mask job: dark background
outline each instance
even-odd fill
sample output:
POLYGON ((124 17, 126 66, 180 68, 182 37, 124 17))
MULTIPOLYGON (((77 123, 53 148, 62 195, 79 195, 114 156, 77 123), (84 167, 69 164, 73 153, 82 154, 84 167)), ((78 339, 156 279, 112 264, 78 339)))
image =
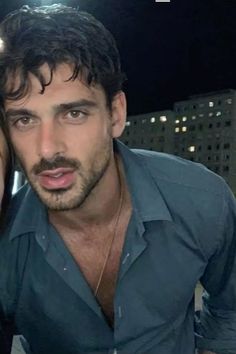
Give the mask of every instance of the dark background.
MULTIPOLYGON (((76 6, 91 13, 101 20, 106 27, 111 30, 117 41, 121 55, 123 70, 129 78, 125 84, 125 91, 128 97, 128 108, 129 114, 136 114, 171 108, 175 101, 186 99, 189 95, 230 88, 236 88, 236 0, 171 0, 171 3, 157 3, 153 0, 55 0, 71 6, 76 6)), ((1 19, 9 12, 24 4, 35 5, 40 5, 42 1, 24 0, 0 0, 0 15, 1 19)))

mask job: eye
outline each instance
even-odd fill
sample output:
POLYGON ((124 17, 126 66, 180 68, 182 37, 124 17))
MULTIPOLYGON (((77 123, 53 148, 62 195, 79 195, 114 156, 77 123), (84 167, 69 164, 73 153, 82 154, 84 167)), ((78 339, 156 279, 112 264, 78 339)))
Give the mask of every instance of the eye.
POLYGON ((83 123, 86 118, 87 118, 88 114, 89 113, 83 112, 84 111, 73 109, 75 110, 68 111, 65 116, 66 119, 73 123, 83 123))
POLYGON ((24 117, 16 118, 13 123, 12 125, 16 128, 20 130, 26 130, 30 128, 31 127, 36 124, 36 122, 34 118, 25 116, 24 117))
POLYGON ((74 118, 82 117, 83 115, 83 113, 82 112, 77 110, 72 110, 74 111, 71 111, 68 113, 69 117, 74 118))
POLYGON ((25 125, 29 124, 31 118, 29 117, 21 117, 23 118, 19 118, 16 122, 15 124, 20 124, 25 125))

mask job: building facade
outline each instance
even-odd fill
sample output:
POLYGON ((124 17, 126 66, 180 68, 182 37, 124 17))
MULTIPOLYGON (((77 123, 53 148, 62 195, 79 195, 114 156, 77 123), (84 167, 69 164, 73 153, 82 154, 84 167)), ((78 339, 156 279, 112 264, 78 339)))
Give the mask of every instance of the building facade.
POLYGON ((187 100, 174 103, 173 111, 169 110, 128 117, 125 130, 121 140, 130 147, 147 149, 164 152, 171 153, 196 162, 200 162, 210 169, 223 177, 236 195, 236 90, 225 90, 199 95, 192 96, 187 100))
POLYGON ((173 135, 174 127, 174 112, 170 110, 166 110, 164 111, 152 112, 150 113, 128 117, 126 123, 126 127, 121 139, 124 143, 130 147, 135 148, 139 148, 158 151, 164 152, 173 153, 174 145, 173 135))

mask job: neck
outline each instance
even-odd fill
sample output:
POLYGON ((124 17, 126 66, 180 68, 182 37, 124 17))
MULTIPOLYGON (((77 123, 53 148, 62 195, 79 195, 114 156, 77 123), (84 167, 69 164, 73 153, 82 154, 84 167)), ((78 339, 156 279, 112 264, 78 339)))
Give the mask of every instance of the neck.
POLYGON ((107 225, 112 222, 116 214, 120 199, 121 191, 120 178, 122 181, 123 186, 125 186, 124 177, 121 160, 113 156, 107 170, 99 182, 81 206, 75 209, 67 211, 49 211, 49 218, 52 224, 59 226, 67 227, 70 229, 83 230, 89 227, 97 227, 107 225))

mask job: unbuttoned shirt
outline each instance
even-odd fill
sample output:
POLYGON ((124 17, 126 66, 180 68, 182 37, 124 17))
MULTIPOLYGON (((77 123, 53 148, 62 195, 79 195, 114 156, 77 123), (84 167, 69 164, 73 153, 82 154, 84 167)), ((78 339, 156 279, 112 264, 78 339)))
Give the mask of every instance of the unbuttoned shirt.
POLYGON ((29 344, 32 354, 117 353, 124 354, 194 354, 196 346, 218 353, 236 353, 236 265, 235 200, 223 179, 202 166, 170 155, 140 150, 132 151, 116 140, 114 145, 123 162, 127 182, 132 202, 132 214, 127 230, 121 258, 114 300, 114 329, 109 326, 103 313, 79 267, 69 252, 60 236, 48 220, 47 211, 29 186, 23 187, 15 197, 12 204, 7 229, 0 241, 0 281, 1 347, 7 333, 13 332, 23 335, 29 344), (194 290, 199 279, 206 290, 201 318, 194 325, 194 290))

